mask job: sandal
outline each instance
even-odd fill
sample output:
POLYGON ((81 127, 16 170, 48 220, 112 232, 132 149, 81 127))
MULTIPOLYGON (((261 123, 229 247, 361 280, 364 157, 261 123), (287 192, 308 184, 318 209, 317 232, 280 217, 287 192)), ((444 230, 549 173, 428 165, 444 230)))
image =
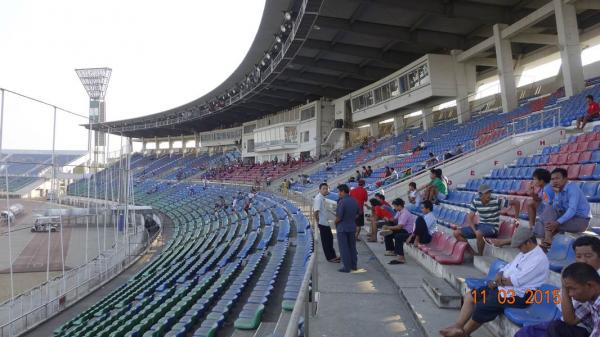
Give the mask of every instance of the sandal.
POLYGON ((386 251, 384 255, 385 256, 396 256, 396 254, 394 252, 390 251, 386 251))
POLYGON ((405 262, 406 261, 402 260, 395 259, 391 261, 387 264, 393 265, 404 264, 405 262))

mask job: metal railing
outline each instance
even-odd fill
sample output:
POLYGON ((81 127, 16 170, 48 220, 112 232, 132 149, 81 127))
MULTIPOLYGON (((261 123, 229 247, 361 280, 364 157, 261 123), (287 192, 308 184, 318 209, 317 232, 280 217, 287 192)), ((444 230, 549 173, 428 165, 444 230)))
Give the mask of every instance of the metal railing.
POLYGON ((17 336, 27 331, 69 307, 118 275, 141 257, 140 253, 149 247, 149 243, 157 237, 150 239, 146 230, 142 229, 127 240, 123 237, 122 242, 118 242, 120 249, 116 249, 115 245, 109 250, 85 264, 65 272, 64 276, 58 276, 31 289, 10 300, 0 304, 0 337, 8 337, 17 336), (127 245, 128 243, 130 248, 124 249, 127 245))
POLYGON ((441 161, 430 167, 425 167, 399 179, 391 183, 384 185, 369 193, 372 194, 382 191, 408 180, 414 179, 418 175, 422 174, 427 169, 444 165, 449 162, 478 150, 478 149, 514 135, 560 126, 561 120, 561 106, 533 113, 523 117, 515 118, 505 125, 494 129, 464 144, 473 143, 472 150, 464 152, 458 156, 454 156, 449 159, 441 161))
MULTIPOLYGON (((293 201, 298 205, 308 218, 311 225, 311 232, 313 239, 313 251, 307 263, 307 267, 302 281, 301 286, 285 331, 284 337, 297 337, 299 334, 299 324, 301 319, 303 319, 303 329, 305 337, 309 337, 309 325, 310 317, 315 317, 317 308, 316 293, 318 293, 318 264, 320 239, 317 233, 317 226, 312 215, 313 213, 312 200, 302 196, 291 194, 285 197, 293 201)), ((272 193, 276 190, 271 189, 272 193)))

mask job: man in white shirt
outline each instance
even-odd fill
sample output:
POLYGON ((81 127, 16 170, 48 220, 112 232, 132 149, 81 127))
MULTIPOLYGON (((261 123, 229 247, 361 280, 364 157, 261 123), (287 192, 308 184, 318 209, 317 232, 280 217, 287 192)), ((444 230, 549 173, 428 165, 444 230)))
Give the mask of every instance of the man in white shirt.
MULTIPOLYGON (((515 335, 515 337, 548 336, 553 333, 549 331, 567 331, 570 336, 588 336, 594 327, 585 325, 585 321, 577 325, 569 325, 560 319, 522 327, 515 335)), ((578 238, 574 241, 572 245, 575 252, 575 261, 585 263, 593 267, 600 276, 600 239, 596 237, 586 235, 578 238)), ((583 304, 573 299, 571 307, 574 315, 583 304)), ((557 308, 562 312, 563 308, 561 303, 557 303, 557 308)), ((567 298, 561 293, 559 300, 567 298)))
POLYGON ((547 278, 549 271, 549 262, 543 250, 539 247, 531 229, 527 226, 518 226, 511 240, 511 247, 518 248, 520 252, 515 259, 500 270, 493 281, 489 282, 485 287, 474 289, 464 296, 464 302, 456 324, 440 330, 440 334, 445 337, 462 337, 470 335, 483 324, 493 320, 507 308, 524 308, 528 306, 526 302, 525 293, 541 286, 547 278))
POLYGON ((314 199, 313 206, 313 210, 316 223, 317 222, 320 234, 324 255, 329 262, 339 263, 340 259, 336 254, 333 244, 333 236, 330 224, 331 217, 325 207, 325 196, 329 194, 329 188, 327 183, 321 183, 319 187, 319 191, 314 199))

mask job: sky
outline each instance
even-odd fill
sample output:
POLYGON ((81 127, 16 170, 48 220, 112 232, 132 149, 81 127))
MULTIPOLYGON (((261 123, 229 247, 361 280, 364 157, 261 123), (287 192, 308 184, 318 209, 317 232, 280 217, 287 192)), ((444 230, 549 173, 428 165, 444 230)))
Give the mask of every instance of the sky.
MULTIPOLYGON (((21 93, 86 116, 88 112, 88 97, 73 69, 77 68, 112 67, 112 74, 106 96, 107 120, 125 119, 163 111, 189 102, 212 90, 227 78, 242 61, 256 35, 266 0, 175 0, 167 1, 145 0, 106 0, 100 1, 78 0, 1 0, 0 5, 0 87, 21 93)), ((52 148, 53 108, 6 93, 2 148, 48 150, 52 148)), ((56 149, 73 150, 87 150, 87 131, 78 125, 87 122, 84 118, 59 111, 57 117, 56 149)))

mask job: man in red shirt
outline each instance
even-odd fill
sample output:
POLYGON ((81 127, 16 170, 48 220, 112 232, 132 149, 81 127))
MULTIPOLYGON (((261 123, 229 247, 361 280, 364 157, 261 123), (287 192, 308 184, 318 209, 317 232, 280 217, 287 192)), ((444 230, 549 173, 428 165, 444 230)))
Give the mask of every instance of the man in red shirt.
POLYGON ((378 198, 371 198, 369 201, 371 205, 371 214, 370 218, 371 222, 371 235, 368 242, 377 242, 377 231, 378 225, 382 226, 389 223, 393 221, 394 214, 387 209, 378 198))
POLYGON ((364 187, 365 183, 365 179, 359 179, 357 187, 353 188, 350 192, 350 196, 357 201, 359 208, 359 213, 356 222, 357 228, 355 236, 357 241, 361 241, 359 237, 361 230, 364 225, 364 204, 368 199, 368 192, 364 187))
POLYGON ((593 96, 591 95, 587 95, 586 98, 587 103, 588 107, 587 110, 587 114, 583 116, 578 118, 577 123, 577 128, 579 129, 583 129, 587 123, 589 121, 595 118, 599 118, 600 116, 600 105, 596 102, 593 100, 593 96))

